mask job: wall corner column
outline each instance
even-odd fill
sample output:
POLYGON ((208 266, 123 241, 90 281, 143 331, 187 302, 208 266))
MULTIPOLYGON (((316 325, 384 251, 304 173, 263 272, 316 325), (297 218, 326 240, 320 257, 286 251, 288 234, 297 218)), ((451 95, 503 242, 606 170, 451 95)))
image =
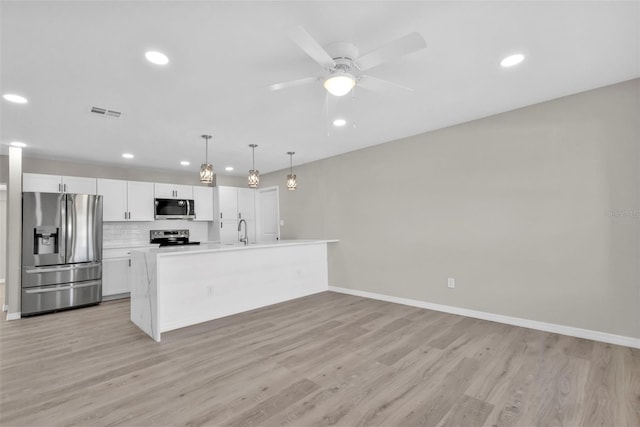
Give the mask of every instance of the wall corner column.
POLYGON ((18 147, 9 147, 9 172, 7 194, 7 254, 5 296, 5 303, 8 307, 7 314, 7 320, 13 320, 21 318, 21 261, 22 205, 22 149, 18 147))

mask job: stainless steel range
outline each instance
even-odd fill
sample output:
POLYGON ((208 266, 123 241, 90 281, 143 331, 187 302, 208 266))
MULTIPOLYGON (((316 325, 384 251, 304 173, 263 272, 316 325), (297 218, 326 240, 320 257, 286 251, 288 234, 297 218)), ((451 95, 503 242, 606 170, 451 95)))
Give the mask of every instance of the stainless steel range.
POLYGON ((102 196, 76 194, 36 193, 24 192, 23 197, 22 309, 22 315, 29 315, 100 303, 102 296, 102 196))
POLYGON ((189 240, 189 229, 184 230, 150 230, 150 244, 158 244, 162 247, 169 246, 192 245, 199 245, 201 242, 194 242, 189 240))

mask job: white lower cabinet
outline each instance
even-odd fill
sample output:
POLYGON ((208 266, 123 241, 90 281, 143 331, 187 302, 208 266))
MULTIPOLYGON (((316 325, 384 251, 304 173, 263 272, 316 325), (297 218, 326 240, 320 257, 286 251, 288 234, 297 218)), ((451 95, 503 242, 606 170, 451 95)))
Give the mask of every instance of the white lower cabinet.
POLYGON ((123 258, 103 259, 102 282, 102 293, 103 297, 108 297, 122 294, 122 297, 127 297, 130 290, 129 278, 130 262, 130 258, 123 258))

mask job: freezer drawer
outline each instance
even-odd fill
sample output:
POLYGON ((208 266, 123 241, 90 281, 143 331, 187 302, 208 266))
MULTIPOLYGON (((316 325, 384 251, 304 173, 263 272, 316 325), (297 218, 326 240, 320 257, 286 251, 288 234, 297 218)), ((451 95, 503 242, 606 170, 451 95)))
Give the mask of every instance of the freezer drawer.
POLYGON ((102 278, 102 266, 101 262, 95 262, 91 263, 85 263, 38 267, 32 266, 23 266, 22 273, 22 288, 84 281, 91 280, 98 280, 102 278))
POLYGON ((102 288, 101 280, 70 283, 38 287, 22 288, 22 306, 21 315, 25 316, 60 310, 68 308, 77 307, 94 304, 101 302, 102 288))

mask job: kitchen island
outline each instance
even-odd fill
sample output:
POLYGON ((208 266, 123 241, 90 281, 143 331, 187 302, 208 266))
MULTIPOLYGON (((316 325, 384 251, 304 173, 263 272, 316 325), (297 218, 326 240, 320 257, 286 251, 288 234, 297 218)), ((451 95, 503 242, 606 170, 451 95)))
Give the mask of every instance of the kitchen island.
POLYGON ((156 341, 160 341, 162 333, 187 326, 293 299, 328 290, 327 244, 337 240, 283 240, 275 242, 241 245, 204 244, 206 245, 131 250, 131 321, 156 341))

